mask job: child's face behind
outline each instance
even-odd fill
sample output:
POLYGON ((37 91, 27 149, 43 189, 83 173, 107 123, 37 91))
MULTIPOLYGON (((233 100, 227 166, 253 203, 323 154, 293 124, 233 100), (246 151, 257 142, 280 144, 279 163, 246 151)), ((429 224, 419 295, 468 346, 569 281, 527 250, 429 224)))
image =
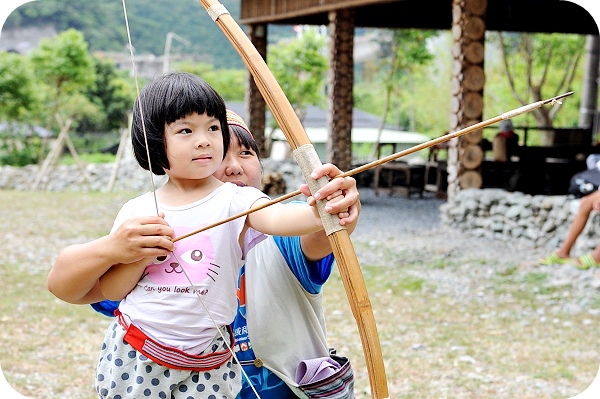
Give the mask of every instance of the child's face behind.
POLYGON ((217 118, 202 114, 194 113, 165 125, 165 139, 167 156, 171 168, 166 171, 171 179, 203 179, 212 175, 219 167, 223 158, 223 137, 220 122, 217 118))

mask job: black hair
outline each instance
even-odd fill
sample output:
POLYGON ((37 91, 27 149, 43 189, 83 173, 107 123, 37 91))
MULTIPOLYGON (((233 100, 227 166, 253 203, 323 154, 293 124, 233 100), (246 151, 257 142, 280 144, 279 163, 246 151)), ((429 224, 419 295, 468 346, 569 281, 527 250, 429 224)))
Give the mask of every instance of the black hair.
POLYGON ((233 135, 237 138, 240 145, 255 152, 260 161, 260 151, 258 145, 251 134, 247 131, 241 127, 236 125, 229 125, 230 135, 233 135))
POLYGON ((139 165, 146 170, 150 170, 150 163, 147 158, 146 145, 144 134, 144 125, 151 159, 151 172, 156 175, 165 175, 165 169, 170 168, 166 152, 165 125, 195 113, 217 118, 220 122, 223 140, 223 158, 229 148, 230 135, 226 117, 226 108, 224 100, 210 85, 198 76, 188 73, 170 73, 144 86, 134 104, 132 121, 131 136, 134 155, 139 165), (140 112, 140 101, 143 107, 140 112), (144 124, 142 124, 142 114, 144 119, 144 124))

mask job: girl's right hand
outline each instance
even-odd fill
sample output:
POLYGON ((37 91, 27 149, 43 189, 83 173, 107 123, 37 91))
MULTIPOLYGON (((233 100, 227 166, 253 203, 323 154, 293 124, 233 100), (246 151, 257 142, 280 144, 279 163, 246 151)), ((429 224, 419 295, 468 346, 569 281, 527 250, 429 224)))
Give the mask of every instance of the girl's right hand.
POLYGON ((136 262, 144 258, 152 258, 160 256, 164 256, 175 250, 175 245, 172 240, 175 238, 175 231, 168 224, 162 216, 153 216, 133 218, 126 221, 122 224, 107 237, 115 250, 116 262, 126 264, 136 262))

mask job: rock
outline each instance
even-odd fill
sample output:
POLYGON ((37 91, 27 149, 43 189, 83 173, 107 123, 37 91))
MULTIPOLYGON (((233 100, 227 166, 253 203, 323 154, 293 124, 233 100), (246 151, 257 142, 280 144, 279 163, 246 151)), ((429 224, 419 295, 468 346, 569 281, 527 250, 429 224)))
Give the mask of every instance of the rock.
MULTIPOLYGON (((440 220, 445 225, 463 231, 470 231, 477 235, 490 235, 497 239, 506 240, 517 238, 530 241, 549 250, 555 249, 564 238, 569 227, 577 211, 580 200, 568 195, 560 196, 544 196, 540 195, 532 196, 517 192, 510 192, 498 189, 468 189, 460 192, 451 200, 440 207, 440 220), (473 231, 474 228, 482 228, 488 232, 473 231)), ((600 239, 600 215, 593 215, 573 249, 573 253, 581 254, 594 248, 600 239)))

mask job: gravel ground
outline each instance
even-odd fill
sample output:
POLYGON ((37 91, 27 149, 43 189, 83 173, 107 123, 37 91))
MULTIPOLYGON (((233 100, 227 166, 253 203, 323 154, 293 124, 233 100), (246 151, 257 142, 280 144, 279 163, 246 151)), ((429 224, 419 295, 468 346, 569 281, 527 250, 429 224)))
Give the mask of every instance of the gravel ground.
POLYGON ((444 263, 459 264, 458 269, 465 268, 464 273, 459 273, 453 268, 425 269, 422 273, 428 273, 428 278, 434 279, 441 289, 460 290, 459 279, 466 286, 482 285, 496 274, 504 272, 507 268, 515 268, 522 274, 534 272, 547 273, 549 277, 547 284, 554 287, 566 284, 572 285, 571 298, 580 304, 586 304, 598 298, 600 286, 600 273, 597 269, 582 271, 569 264, 562 267, 539 265, 539 259, 546 255, 549 249, 536 247, 531 241, 512 239, 496 240, 463 232, 441 223, 439 208, 445 201, 434 197, 430 194, 425 194, 424 199, 414 195, 409 199, 396 193, 391 196, 384 192, 376 196, 373 190, 368 188, 360 188, 362 210, 358 226, 352 236, 354 246, 367 245, 372 251, 356 251, 361 264, 388 264, 394 261, 394 257, 403 262, 410 263, 438 261, 444 263), (467 270, 469 263, 474 260, 485 262, 490 267, 467 270))
MULTIPOLYGON (((576 327, 579 323, 597 334, 600 317, 600 269, 582 271, 570 265, 560 266, 540 266, 538 260, 547 253, 547 248, 536 248, 532 242, 524 240, 495 240, 459 231, 441 223, 438 207, 446 201, 429 196, 407 198, 397 194, 390 196, 386 193, 375 196, 372 189, 360 188, 362 210, 358 227, 351 237, 361 266, 378 265, 395 270, 389 278, 396 281, 406 276, 427 282, 423 292, 432 307, 452 306, 445 310, 451 320, 460 320, 462 312, 474 303, 476 312, 472 317, 472 332, 481 334, 496 333, 476 326, 483 319, 498 320, 509 319, 526 331, 531 326, 548 331, 548 337, 576 327), (531 298, 531 302, 521 300, 519 294, 531 298)), ((536 373, 514 376, 494 369, 497 365, 495 361, 482 361, 486 348, 469 347, 477 354, 478 360, 470 359, 476 365, 468 378, 481 378, 486 381, 469 393, 460 393, 452 369, 431 371, 431 378, 439 381, 440 387, 427 392, 439 397, 460 398, 484 397, 501 398, 571 398, 586 389, 598 370, 598 348, 593 339, 585 347, 586 335, 573 338, 582 344, 577 350, 567 349, 570 345, 556 336, 547 342, 541 337, 530 336, 524 332, 522 336, 515 336, 496 346, 490 345, 487 355, 502 358, 507 356, 506 352, 515 342, 514 353, 536 353, 530 359, 538 370, 550 370, 554 364, 566 362, 564 367, 569 368, 568 353, 586 353, 587 360, 572 370, 575 376, 568 384, 558 380, 544 382, 531 377, 536 373), (550 361, 544 361, 543 347, 567 357, 561 360, 549 354, 550 361), (485 391, 488 381, 495 393, 485 391), (445 397, 444 390, 454 392, 445 397)), ((390 378, 390 386, 396 397, 410 397, 418 392, 407 388, 412 382, 399 381, 399 374, 390 378)), ((433 348, 438 344, 443 348, 443 334, 424 351, 432 354, 427 361, 437 365, 433 357, 449 355, 443 350, 436 354, 433 348)), ((423 333, 418 326, 409 326, 403 335, 423 333)), ((393 335, 392 340, 408 344, 410 339, 393 335)), ((408 310, 393 307, 393 314, 402 314, 408 310)), ((412 351, 420 349, 423 345, 413 342, 412 351)), ((599 384, 595 384, 593 390, 600 392, 599 384)), ((461 328, 459 323, 453 324, 453 329, 461 328)), ((402 301, 401 294, 392 301, 402 301)), ((499 331, 506 327, 499 321, 499 331)), ((518 374, 520 366, 515 365, 514 371, 518 374)), ((401 353, 400 358, 412 356, 401 353)))
MULTIPOLYGON (((385 192, 375 195, 373 190, 369 188, 360 188, 362 210, 358 226, 352 237, 354 241, 381 242, 395 246, 407 248, 418 248, 427 247, 437 253, 443 252, 450 256, 477 257, 494 258, 501 257, 511 262, 535 262, 541 256, 542 252, 527 241, 497 241, 479 237, 458 231, 442 224, 440 218, 439 206, 443 204, 445 200, 435 198, 432 194, 426 193, 423 198, 413 195, 410 199, 398 194, 389 195, 385 192)), ((359 254, 365 257, 365 261, 369 261, 369 254, 359 254)))

